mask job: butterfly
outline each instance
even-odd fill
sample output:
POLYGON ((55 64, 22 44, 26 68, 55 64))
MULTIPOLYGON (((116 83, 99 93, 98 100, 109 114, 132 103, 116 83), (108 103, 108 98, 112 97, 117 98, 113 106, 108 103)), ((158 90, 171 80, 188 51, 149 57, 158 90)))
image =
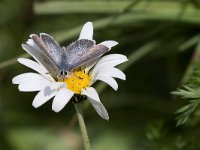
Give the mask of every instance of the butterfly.
MULTIPOLYGON (((43 61, 41 62, 43 65, 53 77, 55 77, 63 79, 70 76, 71 73, 73 73, 73 70, 78 69, 78 68, 96 61, 98 59, 105 53, 111 49, 111 47, 112 47, 118 44, 116 41, 105 41, 101 43, 96 45, 95 41, 92 39, 93 33, 93 27, 91 22, 87 22, 83 27, 80 34, 79 39, 67 46, 62 47, 49 35, 45 33, 40 33, 40 35, 38 35, 34 34, 30 35, 31 39, 36 47, 35 51, 28 51, 34 53, 35 57, 43 57, 39 59, 43 61), (40 54, 42 55, 37 55, 40 54)), ((30 44, 26 45, 24 44, 21 46, 26 47, 30 44)))
POLYGON ((52 37, 45 33, 41 33, 40 36, 36 35, 37 34, 32 34, 31 37, 33 40, 39 47, 42 51, 44 55, 44 60, 46 60, 52 67, 54 72, 50 72, 54 75, 56 73, 58 77, 68 77, 66 76, 70 74, 70 72, 79 67, 99 57, 109 50, 109 48, 103 45, 95 45, 95 43, 93 40, 83 39, 78 40, 66 47, 61 47, 52 37))

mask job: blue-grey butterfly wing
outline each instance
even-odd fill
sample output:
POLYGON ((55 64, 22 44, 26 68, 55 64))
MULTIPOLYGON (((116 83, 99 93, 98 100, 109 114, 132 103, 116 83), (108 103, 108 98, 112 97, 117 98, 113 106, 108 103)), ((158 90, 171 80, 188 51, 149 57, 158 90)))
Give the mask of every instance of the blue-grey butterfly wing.
MULTIPOLYGON (((73 44, 73 46, 69 47, 67 47, 66 52, 65 51, 66 57, 65 66, 68 67, 69 70, 72 70, 89 62, 95 59, 100 57, 101 56, 109 50, 109 48, 103 45, 95 45, 94 41, 88 40, 80 42, 78 41, 73 44), (77 43, 78 42, 80 43, 77 43), (86 43, 88 44, 85 44, 86 43)), ((83 40, 85 40, 84 38, 83 40)))
MULTIPOLYGON (((66 55, 71 54, 71 55, 75 55, 77 54, 86 52, 88 49, 95 45, 95 41, 86 39, 81 39, 77 41, 76 41, 73 43, 66 47, 66 52, 65 50, 66 55)), ((73 59, 77 59, 74 57, 70 58, 73 59)))
POLYGON ((96 45, 94 46, 90 49, 84 54, 77 59, 77 63, 74 63, 74 66, 73 64, 71 69, 77 68, 77 67, 85 65, 87 63, 89 63, 93 61, 94 60, 98 59, 105 53, 109 50, 109 48, 103 45, 96 45))
POLYGON ((64 47, 64 52, 62 60, 62 63, 61 63, 64 68, 62 69, 70 70, 72 67, 73 66, 78 63, 77 61, 80 57, 82 55, 85 53, 91 48, 95 45, 95 41, 86 39, 81 39, 79 40, 74 42, 68 46, 66 47, 64 47))
POLYGON ((59 46, 53 39, 53 38, 49 36, 46 34, 42 33, 41 35, 40 33, 40 38, 38 35, 34 34, 31 35, 31 37, 33 40, 41 50, 41 51, 44 55, 43 54, 44 60, 45 61, 53 68, 51 70, 47 68, 50 73, 55 75, 59 73, 59 65, 58 65, 60 60, 58 59, 61 59, 61 54, 60 54, 62 50, 59 46), (51 71, 54 70, 54 72, 51 71))
POLYGON ((41 33, 40 36, 41 39, 44 44, 45 48, 46 49, 43 49, 46 55, 48 55, 51 60, 58 66, 60 66, 60 63, 62 58, 63 50, 60 46, 52 37, 47 34, 43 33, 41 33))

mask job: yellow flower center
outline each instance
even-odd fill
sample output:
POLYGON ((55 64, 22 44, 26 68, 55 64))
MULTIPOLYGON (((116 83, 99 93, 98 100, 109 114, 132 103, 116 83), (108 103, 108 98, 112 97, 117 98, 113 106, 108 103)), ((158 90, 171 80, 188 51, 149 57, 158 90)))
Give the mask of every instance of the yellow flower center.
POLYGON ((77 70, 79 71, 74 71, 69 77, 64 80, 64 81, 67 85, 67 88, 71 90, 77 94, 80 94, 82 89, 89 86, 89 84, 91 80, 90 76, 82 70, 77 70))

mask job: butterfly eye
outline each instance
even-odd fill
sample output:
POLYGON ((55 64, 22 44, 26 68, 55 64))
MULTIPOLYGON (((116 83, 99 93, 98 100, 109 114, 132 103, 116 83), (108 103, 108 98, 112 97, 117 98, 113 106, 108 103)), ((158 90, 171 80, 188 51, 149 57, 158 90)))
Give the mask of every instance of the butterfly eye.
POLYGON ((60 70, 59 76, 63 77, 67 77, 68 75, 68 71, 64 70, 60 70))
POLYGON ((59 80, 63 81, 65 78, 67 74, 67 71, 63 70, 60 70, 59 74, 57 76, 58 80, 59 80))
POLYGON ((63 76, 64 72, 62 69, 59 74, 61 76, 63 76))
POLYGON ((68 76, 68 72, 66 71, 64 71, 64 76, 68 76))

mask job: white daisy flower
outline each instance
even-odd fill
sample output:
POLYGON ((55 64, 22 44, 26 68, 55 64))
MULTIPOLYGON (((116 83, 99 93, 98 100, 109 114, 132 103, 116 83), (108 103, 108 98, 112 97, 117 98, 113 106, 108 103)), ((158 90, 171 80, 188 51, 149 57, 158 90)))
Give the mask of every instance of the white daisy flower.
MULTIPOLYGON (((31 92, 38 91, 38 93, 35 97, 32 104, 35 108, 39 107, 52 98, 53 98, 52 109, 53 111, 57 112, 61 111, 64 107, 70 100, 74 94, 85 95, 92 105, 98 114, 104 119, 108 120, 109 118, 107 111, 101 102, 98 94, 96 90, 92 86, 97 80, 101 80, 111 86, 114 90, 118 90, 118 84, 114 78, 118 78, 123 80, 127 79, 126 78, 125 74, 120 70, 116 68, 116 66, 128 60, 126 56, 119 54, 111 54, 107 55, 95 60, 91 63, 83 65, 76 69, 72 70, 72 74, 61 81, 51 74, 49 70, 53 68, 44 60, 44 54, 36 43, 32 38, 32 37, 25 43, 27 44, 22 44, 22 48, 33 57, 36 61, 31 60, 26 58, 19 58, 18 62, 32 69, 38 73, 30 72, 24 73, 14 77, 12 80, 12 84, 18 84, 19 91, 26 92, 31 92)), ((83 27, 78 40, 83 39, 93 40, 93 26, 91 22, 87 22, 83 27)), ((97 45, 103 45, 110 49, 119 43, 112 41, 105 41, 97 45)))

